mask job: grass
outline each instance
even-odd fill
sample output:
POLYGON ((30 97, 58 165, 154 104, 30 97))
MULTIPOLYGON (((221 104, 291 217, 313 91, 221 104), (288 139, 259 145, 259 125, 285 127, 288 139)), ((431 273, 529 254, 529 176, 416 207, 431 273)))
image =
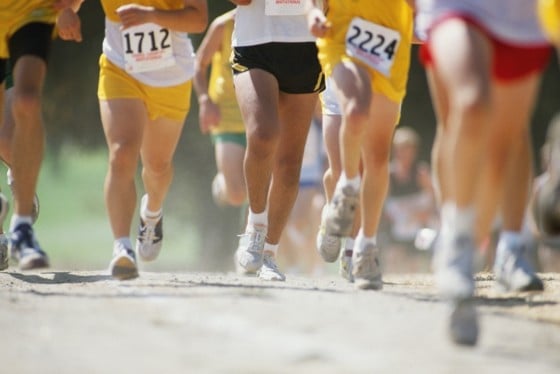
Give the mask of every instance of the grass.
MULTIPOLYGON (((81 152, 67 146, 56 161, 48 157, 43 165, 38 188, 41 209, 39 219, 35 225, 37 236, 43 248, 49 255, 52 267, 57 269, 86 270, 103 269, 107 267, 112 253, 112 235, 105 209, 103 193, 103 186, 107 165, 107 156, 104 149, 94 152, 81 152)), ((196 230, 173 216, 171 210, 165 218, 165 243, 164 248, 157 262, 141 266, 146 270, 183 270, 194 264, 196 253, 192 249, 197 247, 196 230)), ((6 185, 5 178, 1 178, 0 185, 7 196, 11 199, 11 194, 6 185)), ((135 238, 137 223, 135 218, 131 230, 132 238, 135 238)), ((0 175, 5 175, 6 168, 1 166, 0 175)), ((138 190, 139 198, 142 191, 140 186, 138 190)), ((4 226, 8 228, 8 221, 4 226)))

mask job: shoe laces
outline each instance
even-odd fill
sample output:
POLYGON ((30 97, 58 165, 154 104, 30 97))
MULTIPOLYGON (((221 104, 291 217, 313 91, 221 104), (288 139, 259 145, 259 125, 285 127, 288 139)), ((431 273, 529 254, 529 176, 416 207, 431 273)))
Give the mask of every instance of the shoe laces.
POLYGON ((126 246, 119 242, 116 242, 114 247, 113 254, 114 256, 118 256, 124 253, 125 253, 133 258, 135 258, 135 254, 133 250, 129 248, 126 247, 126 246))
POLYGON ((253 253, 262 251, 262 243, 264 243, 266 236, 266 229, 264 228, 256 227, 251 230, 239 235, 239 237, 243 239, 248 241, 248 245, 247 252, 253 252, 253 253))
POLYGON ((30 225, 26 224, 19 224, 11 234, 11 240, 17 247, 21 247, 23 245, 28 248, 35 248, 35 242, 34 238, 33 231, 30 225))
POLYGON ((263 260, 263 266, 266 266, 267 269, 276 273, 280 273, 280 271, 276 263, 274 256, 273 256, 269 254, 265 254, 263 260))
POLYGON ((147 243, 152 243, 160 239, 156 232, 156 227, 159 221, 159 219, 153 223, 151 220, 145 220, 147 221, 142 220, 138 239, 140 242, 147 243))

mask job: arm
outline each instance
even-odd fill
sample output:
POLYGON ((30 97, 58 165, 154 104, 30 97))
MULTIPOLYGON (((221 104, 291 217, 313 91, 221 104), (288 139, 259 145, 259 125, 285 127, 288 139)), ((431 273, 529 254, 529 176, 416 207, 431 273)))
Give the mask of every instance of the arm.
POLYGON ((57 0, 54 4, 54 8, 57 10, 61 11, 68 8, 72 9, 75 13, 77 13, 81 6, 84 0, 57 0))
POLYGON ((162 10, 151 7, 134 4, 129 4, 118 8, 117 12, 124 29, 125 28, 151 22, 167 28, 171 30, 182 32, 197 33, 203 32, 207 25, 208 19, 208 9, 206 0, 184 0, 184 8, 175 10, 162 10))
MULTIPOLYGON (((306 7, 306 12, 307 18, 308 28, 311 34, 317 38, 324 37, 330 29, 330 25, 326 18, 325 14, 318 4, 318 0, 307 0, 306 7)), ((323 1, 325 9, 329 6, 327 0, 323 1)))
POLYGON ((82 41, 81 26, 81 22, 77 13, 81 6, 83 0, 61 0, 55 3, 55 8, 60 10, 59 11, 56 22, 56 27, 58 31, 58 36, 63 40, 80 42, 82 41))
POLYGON ((223 18, 218 18, 210 26, 197 52, 195 68, 195 75, 193 81, 199 104, 199 125, 202 133, 208 133, 210 129, 218 124, 220 120, 220 113, 218 105, 211 100, 208 93, 208 88, 209 84, 207 74, 208 68, 211 63, 213 55, 220 49, 222 41, 224 29, 223 18))

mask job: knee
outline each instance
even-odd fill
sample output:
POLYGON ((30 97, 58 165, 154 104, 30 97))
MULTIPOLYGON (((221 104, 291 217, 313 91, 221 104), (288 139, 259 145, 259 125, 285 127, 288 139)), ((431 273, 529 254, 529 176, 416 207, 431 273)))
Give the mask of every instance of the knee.
POLYGON ((370 112, 369 103, 364 100, 353 100, 348 103, 344 109, 345 125, 346 131, 355 132, 359 132, 363 131, 365 125, 368 121, 370 112))
POLYGON ((12 100, 12 113, 15 118, 28 118, 39 117, 41 114, 41 93, 34 90, 22 90, 22 92, 14 93, 12 100))
POLYGON ((163 177, 173 172, 173 165, 171 160, 157 159, 159 160, 142 160, 143 164, 143 168, 144 172, 149 174, 157 178, 159 177, 163 177))
POLYGON ((256 126, 256 128, 248 132, 248 148, 251 152, 266 153, 270 152, 275 146, 278 140, 279 134, 279 130, 278 126, 269 125, 265 126, 261 125, 260 126, 256 126))
POLYGON ((109 166, 111 173, 119 175, 129 177, 134 176, 138 162, 138 156, 133 147, 129 145, 125 144, 118 144, 112 146, 110 150, 109 161, 109 166))
POLYGON ((228 189, 228 196, 227 196, 229 204, 233 206, 240 206, 245 202, 246 198, 246 193, 244 188, 237 187, 233 187, 235 188, 228 189))
POLYGON ((473 83, 464 87, 456 93, 453 101, 455 107, 462 116, 473 117, 479 117, 489 115, 491 108, 491 102, 490 89, 488 85, 480 82, 473 82, 473 83))

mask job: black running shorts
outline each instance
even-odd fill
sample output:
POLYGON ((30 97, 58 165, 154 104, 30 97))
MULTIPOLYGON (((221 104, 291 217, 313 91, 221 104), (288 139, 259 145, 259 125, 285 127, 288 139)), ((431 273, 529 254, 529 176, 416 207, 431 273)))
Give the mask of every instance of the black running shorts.
POLYGON ((297 43, 290 43, 274 42, 254 46, 234 47, 232 59, 232 68, 234 74, 239 74, 252 69, 261 69, 273 75, 277 80, 279 85, 280 91, 291 94, 302 94, 320 92, 324 90, 325 86, 325 81, 320 64, 317 57, 318 52, 315 43, 311 42, 297 43))
POLYGON ((51 44, 54 26, 53 24, 36 22, 26 24, 16 31, 10 38, 8 42, 8 47, 10 55, 10 63, 13 68, 16 64, 17 60, 21 57, 27 55, 32 55, 40 58, 47 62, 51 44))

